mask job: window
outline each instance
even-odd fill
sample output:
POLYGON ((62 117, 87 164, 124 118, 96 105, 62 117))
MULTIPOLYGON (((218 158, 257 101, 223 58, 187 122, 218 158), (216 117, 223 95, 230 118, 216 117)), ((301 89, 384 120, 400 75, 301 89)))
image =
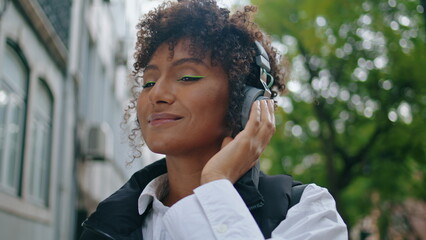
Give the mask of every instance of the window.
POLYGON ((22 169, 22 161, 24 146, 25 123, 27 90, 28 80, 29 73, 25 63, 16 50, 9 44, 7 44, 3 56, 1 71, 3 73, 0 79, 0 189, 5 192, 15 195, 20 195, 20 185, 22 169))
POLYGON ((48 206, 50 173, 51 151, 52 128, 53 108, 53 97, 47 85, 43 80, 39 79, 36 86, 34 98, 31 99, 34 101, 34 107, 32 108, 31 127, 31 145, 29 159, 30 163, 29 190, 29 195, 32 201, 41 205, 48 206))
POLYGON ((40 53, 44 49, 22 51, 18 44, 7 37, 5 43, 0 44, 0 212, 4 211, 20 217, 45 223, 51 223, 55 212, 52 203, 57 201, 54 192, 56 191, 53 172, 56 160, 54 157, 61 142, 56 141, 54 137, 60 132, 56 127, 58 116, 57 107, 61 105, 61 99, 56 97, 62 88, 61 81, 65 80, 60 68, 56 66, 45 68, 46 64, 50 64, 52 60, 48 54, 40 53), (27 62, 27 55, 29 60, 33 59, 34 61, 27 62))

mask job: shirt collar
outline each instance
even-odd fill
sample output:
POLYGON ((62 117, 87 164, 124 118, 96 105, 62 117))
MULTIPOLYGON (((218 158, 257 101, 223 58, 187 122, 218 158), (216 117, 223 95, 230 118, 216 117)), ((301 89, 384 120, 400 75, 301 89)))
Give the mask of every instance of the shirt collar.
MULTIPOLYGON (((263 206, 264 202, 263 196, 261 194, 258 189, 259 180, 259 176, 264 174, 260 172, 259 164, 257 164, 241 177, 234 185, 237 190, 249 209, 253 210, 263 206)), ((160 175, 149 182, 140 195, 138 201, 138 211, 140 216, 146 211, 148 206, 153 200, 155 198, 160 200, 164 198, 168 191, 168 180, 167 173, 160 175), (158 193, 157 191, 161 191, 162 189, 162 193, 158 193)), ((160 164, 165 168, 166 164, 164 159, 161 160, 157 163, 160 164)), ((141 171, 139 175, 143 174, 141 171)))
POLYGON ((139 199, 138 200, 138 211, 141 216, 145 211, 146 211, 149 204, 155 199, 159 200, 159 201, 165 197, 168 192, 168 177, 167 173, 157 177, 150 182, 148 184, 144 189, 140 195, 139 199))

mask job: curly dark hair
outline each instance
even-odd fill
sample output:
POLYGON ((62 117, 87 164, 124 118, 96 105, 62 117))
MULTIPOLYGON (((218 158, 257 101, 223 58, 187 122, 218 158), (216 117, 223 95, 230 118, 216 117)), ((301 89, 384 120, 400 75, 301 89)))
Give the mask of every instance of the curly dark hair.
POLYGON ((244 86, 246 84, 258 87, 262 87, 258 81, 259 69, 255 63, 256 48, 255 41, 260 42, 269 56, 271 69, 270 73, 275 79, 272 89, 273 97, 285 90, 285 76, 284 68, 278 65, 279 57, 276 49, 272 47, 269 39, 260 30, 253 20, 254 15, 257 10, 255 6, 245 6, 243 10, 238 11, 231 15, 228 9, 220 8, 214 0, 189 0, 174 2, 166 2, 144 16, 137 26, 138 31, 134 57, 133 83, 132 92, 133 98, 125 110, 123 123, 127 123, 133 119, 133 127, 128 137, 133 151, 133 159, 141 156, 140 148, 143 144, 140 133, 140 127, 136 119, 130 118, 135 110, 137 98, 139 94, 144 70, 157 48, 163 43, 168 43, 171 58, 174 53, 174 48, 180 39, 185 38, 190 40, 189 54, 201 59, 205 57, 206 53, 211 52, 211 60, 214 65, 219 64, 224 70, 229 80, 229 109, 226 117, 227 127, 236 135, 241 128, 241 116, 244 86), (137 143, 138 138, 142 141, 137 143))

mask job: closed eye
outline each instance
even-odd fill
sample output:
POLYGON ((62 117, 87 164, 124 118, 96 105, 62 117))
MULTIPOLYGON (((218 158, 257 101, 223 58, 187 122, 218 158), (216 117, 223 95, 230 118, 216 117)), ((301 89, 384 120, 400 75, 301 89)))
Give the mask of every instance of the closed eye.
POLYGON ((186 75, 184 76, 177 80, 177 81, 181 81, 185 82, 190 81, 196 81, 201 79, 205 77, 206 76, 196 76, 190 75, 186 75))
POLYGON ((143 88, 149 88, 154 86, 156 82, 154 81, 149 81, 145 83, 142 87, 143 88))

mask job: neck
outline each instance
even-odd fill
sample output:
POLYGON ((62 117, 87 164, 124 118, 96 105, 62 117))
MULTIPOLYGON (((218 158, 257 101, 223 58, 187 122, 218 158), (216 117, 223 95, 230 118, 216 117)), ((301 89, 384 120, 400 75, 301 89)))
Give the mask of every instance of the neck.
POLYGON ((200 180, 202 171, 205 165, 211 157, 219 151, 220 147, 216 149, 207 153, 205 152, 201 154, 199 152, 194 154, 176 155, 166 155, 166 161, 168 173, 168 177, 169 191, 167 196, 163 199, 163 203, 167 206, 171 206, 181 199, 192 194, 194 189, 200 186, 200 180))

